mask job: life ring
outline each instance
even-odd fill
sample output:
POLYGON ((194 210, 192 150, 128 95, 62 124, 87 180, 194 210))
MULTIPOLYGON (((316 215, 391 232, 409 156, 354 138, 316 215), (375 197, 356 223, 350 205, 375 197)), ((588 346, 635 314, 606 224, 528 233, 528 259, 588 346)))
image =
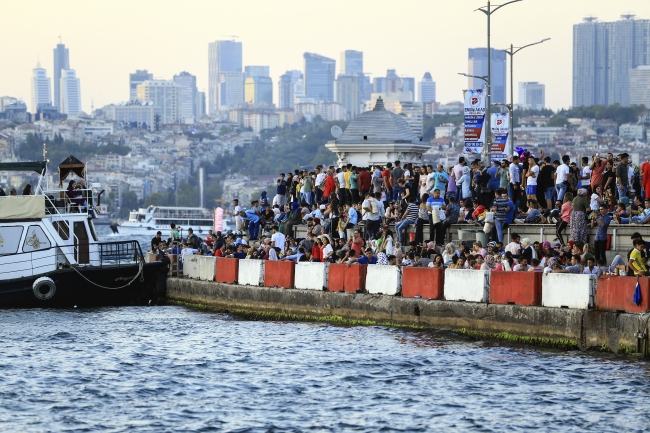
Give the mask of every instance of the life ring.
POLYGON ((34 281, 33 286, 33 291, 35 296, 39 299, 44 301, 52 298, 56 292, 56 287, 54 282, 51 278, 47 277, 41 277, 34 281))

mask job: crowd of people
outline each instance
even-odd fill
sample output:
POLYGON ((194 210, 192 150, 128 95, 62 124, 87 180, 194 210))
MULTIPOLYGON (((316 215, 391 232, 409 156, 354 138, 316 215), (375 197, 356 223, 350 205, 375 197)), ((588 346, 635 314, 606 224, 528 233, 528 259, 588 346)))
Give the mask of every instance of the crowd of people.
MULTIPOLYGON (((317 166, 314 171, 300 170, 278 176, 275 196, 270 201, 266 191, 244 211, 237 199, 233 203, 236 231, 211 234, 204 240, 188 239, 191 253, 206 254, 222 257, 389 265, 487 269, 509 271, 592 273, 615 272, 645 273, 645 257, 636 260, 635 249, 629 252, 626 260, 618 256, 608 266, 605 255, 608 227, 612 224, 645 224, 650 222, 650 159, 640 167, 632 167, 627 154, 585 157, 577 164, 567 155, 554 161, 543 152, 537 157, 524 149, 518 149, 510 160, 495 161, 488 168, 478 159, 470 161, 462 155, 454 167, 389 163, 384 166, 358 167, 349 165, 339 168, 317 166), (504 234, 509 226, 545 223, 555 224, 557 237, 552 244, 532 242, 515 234, 504 246, 504 234), (490 238, 488 245, 451 242, 449 229, 452 224, 479 225, 490 238), (294 227, 305 224, 305 238, 294 238, 294 227), (590 246, 588 237, 590 227, 596 228, 596 234, 590 246), (406 238, 409 227, 415 232, 413 238, 406 238), (425 226, 429 228, 429 239, 425 239, 425 226)), ((645 256, 645 243, 638 236, 639 250, 645 256)))

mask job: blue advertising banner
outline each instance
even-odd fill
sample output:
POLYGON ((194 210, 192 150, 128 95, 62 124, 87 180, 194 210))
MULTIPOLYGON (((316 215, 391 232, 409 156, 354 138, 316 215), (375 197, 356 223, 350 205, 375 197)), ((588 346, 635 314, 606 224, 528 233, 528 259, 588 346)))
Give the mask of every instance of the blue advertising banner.
POLYGON ((482 154, 483 148, 485 141, 485 110, 486 92, 482 89, 470 89, 465 92, 464 113, 464 129, 465 127, 464 150, 464 154, 482 154))

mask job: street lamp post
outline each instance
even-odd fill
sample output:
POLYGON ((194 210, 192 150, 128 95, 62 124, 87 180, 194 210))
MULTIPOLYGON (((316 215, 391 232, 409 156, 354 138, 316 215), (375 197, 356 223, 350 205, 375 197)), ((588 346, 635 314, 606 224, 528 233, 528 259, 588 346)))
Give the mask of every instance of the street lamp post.
POLYGON ((504 50, 510 57, 510 97, 511 101, 510 120, 510 137, 514 150, 515 145, 514 126, 514 89, 513 66, 514 54, 515 54, 525 48, 535 45, 540 44, 551 39, 552 38, 546 38, 542 40, 520 47, 513 47, 512 43, 509 49, 504 50))
MULTIPOLYGON (((491 122, 490 108, 491 100, 491 63, 490 40, 490 30, 491 22, 490 24, 491 15, 499 9, 509 4, 523 1, 521 0, 511 0, 492 9, 490 0, 488 0, 486 6, 476 9, 486 14, 487 18, 487 59, 488 57, 487 66, 487 93, 486 116, 486 121, 491 122)), ((487 151, 488 167, 491 163, 491 145, 492 143, 491 132, 488 128, 487 135, 487 151)))

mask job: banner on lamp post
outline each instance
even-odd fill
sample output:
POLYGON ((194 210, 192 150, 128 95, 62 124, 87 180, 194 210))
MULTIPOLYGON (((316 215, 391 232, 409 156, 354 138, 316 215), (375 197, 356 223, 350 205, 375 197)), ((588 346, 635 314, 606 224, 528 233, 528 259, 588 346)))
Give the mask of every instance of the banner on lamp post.
POLYGON ((491 116, 491 130, 493 137, 493 143, 491 147, 491 157, 492 161, 507 159, 512 152, 510 141, 510 136, 509 113, 493 113, 491 116))
POLYGON ((465 91, 464 106, 464 154, 482 154, 485 142, 485 126, 486 94, 485 89, 471 89, 465 91))

